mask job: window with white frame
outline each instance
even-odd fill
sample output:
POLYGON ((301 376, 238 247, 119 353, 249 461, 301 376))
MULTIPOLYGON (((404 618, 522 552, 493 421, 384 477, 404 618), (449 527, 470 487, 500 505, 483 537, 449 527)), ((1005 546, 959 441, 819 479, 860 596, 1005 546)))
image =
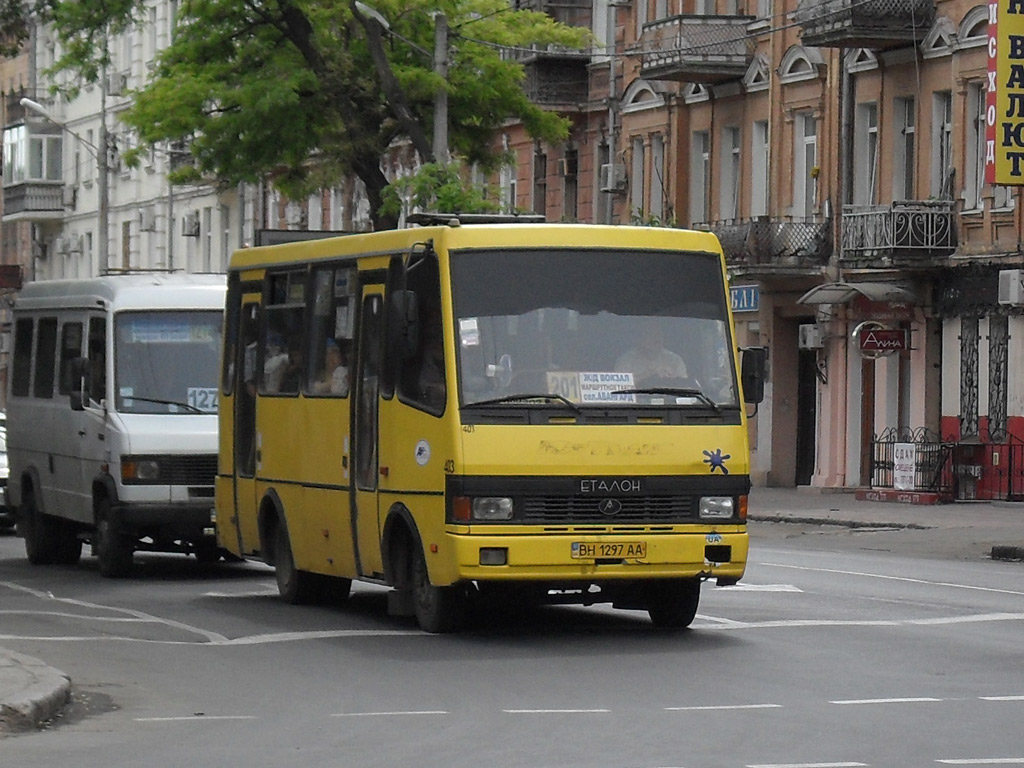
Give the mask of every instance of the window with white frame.
POLYGON ((644 177, 645 154, 644 141, 642 137, 634 137, 631 143, 632 148, 631 169, 629 182, 630 186, 630 216, 643 217, 645 213, 644 200, 645 176, 644 177))
POLYGON ((986 91, 983 83, 969 83, 967 90, 967 137, 965 149, 964 178, 964 210, 979 210, 983 208, 983 193, 985 182, 985 162, 986 120, 985 115, 986 103, 986 91))
POLYGON ((857 105, 855 113, 853 181, 853 196, 855 205, 867 206, 875 205, 878 169, 878 140, 877 103, 871 102, 857 105))
POLYGON ((604 61, 608 59, 614 47, 614 28, 613 15, 616 8, 607 0, 593 0, 592 10, 593 18, 593 31, 596 57, 597 61, 604 61))
POLYGON ((30 181, 61 181, 63 172, 63 140, 61 134, 40 134, 31 132, 27 125, 18 125, 4 130, 3 141, 3 182, 9 184, 30 181))
POLYGON ((757 6, 756 11, 758 19, 768 19, 772 14, 771 10, 772 4, 771 0, 757 0, 757 6))
POLYGON ((893 146, 894 150, 893 167, 893 200, 911 200, 916 198, 915 183, 915 170, 916 158, 915 151, 916 129, 916 99, 912 96, 895 98, 894 103, 894 127, 893 146))
POLYGON ((933 92, 932 109, 932 120, 933 134, 932 138, 931 196, 940 199, 950 199, 952 195, 953 174, 952 155, 952 93, 948 91, 933 92))
POLYGON ((767 120, 753 122, 751 145, 751 208, 750 213, 751 217, 766 216, 768 211, 769 125, 767 120))
POLYGON ((639 39, 643 32, 643 28, 648 20, 648 0, 637 0, 636 5, 636 10, 635 14, 636 20, 636 38, 639 39))
POLYGON ((547 156, 544 152, 539 142, 534 148, 533 169, 533 212, 542 215, 546 214, 547 194, 547 156))
POLYGON ((664 219, 665 213, 664 201, 665 197, 665 180, 664 175, 665 152, 664 139, 659 133, 651 138, 651 167, 650 200, 649 204, 651 216, 660 221, 664 219))
POLYGON ((816 206, 817 156, 817 126, 815 116, 811 113, 799 113, 794 121, 795 133, 794 166, 793 173, 794 184, 793 195, 794 199, 793 215, 803 217, 812 217, 816 206))
POLYGON ((721 182, 719 206, 721 219, 737 219, 739 214, 740 129, 736 126, 725 126, 722 132, 721 182))
POLYGON ((690 194, 690 224, 707 223, 710 219, 709 202, 710 160, 710 134, 706 131, 697 131, 692 134, 691 143, 690 194))

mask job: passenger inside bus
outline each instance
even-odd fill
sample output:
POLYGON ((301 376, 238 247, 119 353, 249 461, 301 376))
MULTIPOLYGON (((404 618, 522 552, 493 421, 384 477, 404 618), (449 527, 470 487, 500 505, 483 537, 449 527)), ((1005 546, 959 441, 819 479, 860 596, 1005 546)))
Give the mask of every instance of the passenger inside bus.
POLYGON ((616 371, 633 373, 634 385, 648 385, 664 381, 678 385, 687 378, 687 368, 682 358, 664 346, 662 329, 657 319, 638 325, 641 332, 635 342, 634 346, 618 357, 615 366, 616 371))
POLYGON ((283 393, 298 393, 302 380, 304 368, 304 357, 301 337, 295 336, 290 339, 288 344, 287 359, 281 375, 279 391, 283 393))
POLYGON ((349 371, 342 348, 334 338, 327 338, 324 354, 324 365, 320 375, 313 387, 315 393, 320 394, 347 395, 349 388, 349 371))

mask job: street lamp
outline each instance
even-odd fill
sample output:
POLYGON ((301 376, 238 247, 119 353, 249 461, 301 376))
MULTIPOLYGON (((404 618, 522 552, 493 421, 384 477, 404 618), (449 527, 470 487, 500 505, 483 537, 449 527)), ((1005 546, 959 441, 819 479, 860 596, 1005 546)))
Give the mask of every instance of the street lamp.
POLYGON ((101 83, 100 125, 98 136, 98 145, 87 140, 63 122, 52 116, 43 105, 29 98, 21 98, 20 103, 23 108, 36 114, 78 139, 90 152, 97 161, 98 173, 98 234, 99 262, 103 270, 108 269, 109 243, 108 237, 109 229, 109 185, 108 139, 106 125, 106 90, 105 83, 101 83))

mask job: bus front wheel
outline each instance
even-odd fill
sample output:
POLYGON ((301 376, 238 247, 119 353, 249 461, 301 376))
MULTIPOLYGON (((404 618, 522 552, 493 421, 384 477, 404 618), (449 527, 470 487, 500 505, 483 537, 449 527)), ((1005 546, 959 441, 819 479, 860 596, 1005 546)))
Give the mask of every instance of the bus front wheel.
POLYGON ((132 538, 121 531, 113 519, 110 501, 105 499, 98 504, 95 537, 95 549, 101 575, 108 578, 120 578, 128 575, 131 571, 134 552, 134 542, 132 538))
POLYGON ((421 549, 417 547, 413 552, 412 587, 414 608, 417 621, 423 631, 431 633, 443 633, 455 631, 461 627, 464 621, 467 609, 467 596, 465 587, 461 585, 438 587, 430 583, 425 557, 421 549))
POLYGON ((646 588, 646 600, 648 612, 652 622, 657 627, 679 629, 688 627, 695 618, 700 596, 700 579, 680 579, 654 582, 646 588))
POLYGON ((275 575, 280 595, 288 604, 299 605, 315 602, 318 596, 318 586, 316 575, 296 568, 287 531, 283 523, 277 526, 274 545, 275 564, 275 575))

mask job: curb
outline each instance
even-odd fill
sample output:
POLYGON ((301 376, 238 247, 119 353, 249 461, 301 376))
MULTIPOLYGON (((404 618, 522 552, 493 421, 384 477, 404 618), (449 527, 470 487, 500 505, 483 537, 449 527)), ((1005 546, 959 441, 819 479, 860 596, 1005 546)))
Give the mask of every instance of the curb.
POLYGON ((6 699, 0 702, 0 738, 5 734, 32 730, 61 712, 69 700, 71 693, 71 682, 68 676, 37 659, 8 651, 0 656, 0 666, 20 670, 26 682, 6 699))
POLYGON ((1019 561, 1024 560, 1024 546, 1000 545, 992 546, 991 555, 992 559, 996 560, 1019 561))
POLYGON ((812 525, 826 525, 838 527, 875 529, 896 529, 929 530, 935 527, 916 523, 894 522, 872 522, 851 520, 838 518, 812 517, 808 516, 804 517, 782 514, 748 514, 747 521, 812 525))

